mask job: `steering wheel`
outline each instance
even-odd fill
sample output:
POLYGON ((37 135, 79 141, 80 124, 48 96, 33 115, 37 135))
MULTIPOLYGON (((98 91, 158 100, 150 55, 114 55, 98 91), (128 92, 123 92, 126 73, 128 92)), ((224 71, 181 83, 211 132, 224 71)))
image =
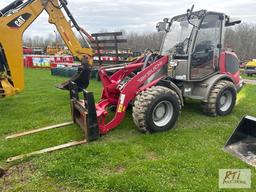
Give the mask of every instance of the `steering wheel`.
POLYGON ((155 53, 153 53, 148 55, 147 55, 144 60, 144 63, 142 69, 143 70, 149 65, 154 62, 158 59, 160 55, 155 53))
POLYGON ((184 48, 189 42, 190 38, 185 38, 183 41, 176 44, 166 52, 170 53, 168 54, 175 54, 173 55, 178 54, 185 54, 184 52, 184 48))

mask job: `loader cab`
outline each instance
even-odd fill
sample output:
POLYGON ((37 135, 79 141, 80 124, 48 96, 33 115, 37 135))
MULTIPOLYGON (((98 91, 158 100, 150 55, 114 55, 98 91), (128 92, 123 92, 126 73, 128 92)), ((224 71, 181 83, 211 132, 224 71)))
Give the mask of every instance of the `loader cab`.
POLYGON ((185 81, 201 81, 218 72, 219 70, 219 60, 222 47, 224 34, 223 30, 225 26, 225 14, 213 12, 208 12, 205 10, 200 10, 202 11, 193 12, 177 16, 171 19, 166 19, 157 26, 160 31, 165 31, 165 35, 161 49, 161 55, 170 55, 170 65, 168 75, 175 79, 185 81))

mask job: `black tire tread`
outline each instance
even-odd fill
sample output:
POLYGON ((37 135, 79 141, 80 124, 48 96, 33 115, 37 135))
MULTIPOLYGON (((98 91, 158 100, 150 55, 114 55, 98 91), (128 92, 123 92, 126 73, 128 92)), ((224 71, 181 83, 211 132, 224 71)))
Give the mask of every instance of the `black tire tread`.
POLYGON ((133 108, 133 114, 132 112, 133 120, 139 131, 143 132, 147 132, 146 125, 146 111, 148 108, 151 102, 157 97, 164 94, 170 93, 176 97, 179 103, 181 110, 181 102, 179 97, 178 94, 174 91, 168 88, 161 86, 154 86, 142 92, 138 95, 136 96, 133 108))
POLYGON ((225 80, 221 80, 215 84, 211 90, 209 95, 208 102, 205 103, 205 102, 201 104, 201 105, 203 112, 204 113, 209 116, 217 116, 217 103, 216 101, 218 96, 221 91, 229 87, 234 87, 234 84, 232 82, 225 80))

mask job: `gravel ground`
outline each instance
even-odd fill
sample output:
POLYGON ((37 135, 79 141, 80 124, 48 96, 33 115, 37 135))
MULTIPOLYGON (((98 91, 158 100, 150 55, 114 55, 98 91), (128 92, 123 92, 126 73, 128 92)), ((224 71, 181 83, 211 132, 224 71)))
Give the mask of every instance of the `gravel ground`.
POLYGON ((247 84, 249 84, 256 85, 256 80, 243 79, 245 80, 243 81, 247 84))

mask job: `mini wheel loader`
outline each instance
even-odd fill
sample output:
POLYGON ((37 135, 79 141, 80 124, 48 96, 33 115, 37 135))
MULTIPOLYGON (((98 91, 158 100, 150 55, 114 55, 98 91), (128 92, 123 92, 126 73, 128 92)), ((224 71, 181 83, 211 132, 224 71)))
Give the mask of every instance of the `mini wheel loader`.
MULTIPOLYGON (((160 54, 149 54, 136 60, 131 63, 119 65, 115 67, 100 67, 99 74, 103 87, 101 100, 95 104, 93 94, 81 88, 75 83, 71 81, 69 86, 70 90, 71 107, 73 122, 81 126, 85 133, 85 142, 94 140, 107 133, 119 125, 125 117, 126 112, 129 106, 132 106, 133 116, 134 123, 140 131, 153 133, 165 131, 171 129, 175 124, 179 116, 181 108, 184 104, 184 98, 192 99, 201 101, 202 110, 205 114, 213 116, 230 114, 235 106, 237 94, 243 86, 243 81, 240 77, 239 66, 239 62, 236 53, 224 50, 224 36, 225 28, 240 23, 240 20, 233 20, 228 16, 222 13, 210 12, 204 10, 193 12, 193 7, 184 14, 176 16, 171 19, 167 18, 157 24, 157 30, 161 31, 165 34, 161 48, 160 54), (107 120, 108 110, 114 106, 116 110, 114 116, 111 120, 107 120), (83 91, 83 98, 79 99, 79 90, 83 91), (107 75, 110 70, 112 75, 107 75)), ((43 150, 28 155, 32 155, 55 150, 64 147, 60 147, 43 150)), ((13 137, 26 135, 31 133, 23 133, 13 137)), ((19 159, 25 156, 19 156, 9 160, 19 159)))
MULTIPOLYGON (((182 106, 184 105, 184 97, 201 101, 202 108, 204 113, 213 116, 230 114, 235 106, 237 94, 243 86, 243 81, 240 77, 239 66, 239 61, 235 53, 226 51, 223 46, 224 42, 224 32, 225 27, 232 26, 241 22, 240 20, 233 20, 228 16, 222 13, 210 12, 204 10, 193 12, 193 8, 185 14, 174 17, 171 19, 164 19, 164 21, 157 24, 157 29, 166 33, 161 48, 160 54, 150 54, 131 63, 114 68, 102 67, 99 71, 99 75, 102 81, 103 89, 101 100, 96 105, 97 120, 93 123, 99 126, 99 135, 105 134, 120 124, 125 116, 126 111, 129 105, 133 105, 133 120, 137 127, 143 132, 147 131, 151 133, 165 131, 172 128, 177 120, 182 106), (107 122, 106 117, 108 113, 107 109, 112 106, 116 106, 116 110, 114 118, 107 122), (107 71, 116 70, 114 74, 109 77, 107 71)), ((84 105, 84 110, 90 113, 84 105)))

